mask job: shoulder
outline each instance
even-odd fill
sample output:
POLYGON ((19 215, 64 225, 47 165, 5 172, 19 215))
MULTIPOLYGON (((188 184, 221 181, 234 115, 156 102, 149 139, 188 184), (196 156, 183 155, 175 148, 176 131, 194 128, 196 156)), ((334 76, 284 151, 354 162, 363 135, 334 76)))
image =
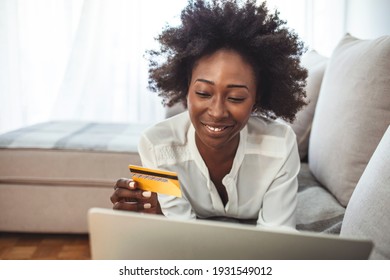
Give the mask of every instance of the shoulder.
POLYGON ((189 117, 188 112, 183 112, 148 128, 143 132, 143 138, 147 138, 149 142, 153 144, 160 145, 167 144, 178 145, 186 143, 187 139, 187 132, 190 126, 190 121, 189 117))
POLYGON ((169 164, 176 164, 190 158, 190 153, 188 149, 188 144, 187 135, 191 124, 188 113, 187 111, 174 116, 146 129, 141 136, 138 146, 139 155, 144 166, 154 167, 158 167, 169 164))
POLYGON ((248 122, 248 135, 254 135, 272 136, 278 138, 295 137, 295 133, 289 125, 281 121, 268 119, 261 117, 251 117, 248 122))
POLYGON ((251 117, 248 122, 247 151, 258 153, 263 153, 276 156, 276 157, 283 156, 291 150, 296 143, 296 136, 294 132, 291 127, 287 124, 281 121, 268 119, 261 117, 251 117))

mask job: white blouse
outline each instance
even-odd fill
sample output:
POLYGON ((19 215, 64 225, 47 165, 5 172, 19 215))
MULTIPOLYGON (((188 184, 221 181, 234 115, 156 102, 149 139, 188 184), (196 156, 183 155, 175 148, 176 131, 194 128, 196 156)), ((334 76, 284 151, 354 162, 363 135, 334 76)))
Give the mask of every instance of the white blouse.
POLYGON ((159 200, 164 216, 181 219, 212 218, 224 218, 242 220, 254 220, 260 226, 272 226, 296 228, 295 213, 297 201, 297 177, 300 167, 300 163, 295 134, 289 126, 278 122, 258 117, 251 117, 248 123, 240 133, 240 140, 231 171, 222 180, 228 195, 228 201, 225 207, 216 188, 210 178, 208 170, 197 148, 195 141, 195 130, 190 121, 189 115, 186 111, 149 128, 143 133, 138 147, 143 166, 150 168, 160 169, 177 172, 183 194, 182 198, 165 195, 158 195, 159 200))

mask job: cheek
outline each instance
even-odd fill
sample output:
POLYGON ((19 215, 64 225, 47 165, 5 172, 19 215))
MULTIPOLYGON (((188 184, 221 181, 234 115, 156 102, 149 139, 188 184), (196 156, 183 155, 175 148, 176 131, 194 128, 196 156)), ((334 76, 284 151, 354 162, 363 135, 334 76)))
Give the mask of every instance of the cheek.
POLYGON ((250 118, 251 112, 251 111, 249 112, 241 112, 241 113, 236 115, 236 119, 240 121, 242 124, 246 124, 249 118, 250 118))
POLYGON ((189 113, 191 121, 194 123, 194 121, 198 118, 196 117, 198 114, 199 110, 197 102, 193 99, 195 98, 190 94, 188 95, 187 96, 187 109, 189 113))
POLYGON ((187 108, 190 113, 190 114, 194 114, 198 112, 199 111, 201 111, 204 106, 205 108, 205 102, 199 101, 199 100, 195 94, 193 94, 189 93, 187 96, 187 108))
POLYGON ((246 123, 247 121, 250 117, 252 113, 252 111, 253 105, 249 104, 247 106, 243 106, 235 107, 230 110, 231 114, 234 116, 237 121, 241 122, 246 123))
POLYGON ((189 95, 188 93, 187 98, 187 109, 191 115, 192 112, 194 103, 193 101, 193 98, 190 93, 189 95))

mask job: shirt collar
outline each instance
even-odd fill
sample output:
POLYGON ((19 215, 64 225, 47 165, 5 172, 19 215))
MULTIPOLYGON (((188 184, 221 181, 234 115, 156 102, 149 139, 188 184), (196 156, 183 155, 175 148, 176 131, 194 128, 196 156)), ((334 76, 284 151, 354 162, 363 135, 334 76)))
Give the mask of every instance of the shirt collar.
MULTIPOLYGON (((240 132, 240 138, 239 143, 230 173, 226 175, 235 179, 237 177, 238 171, 241 165, 245 155, 246 146, 248 131, 247 124, 240 132)), ((209 173, 206 165, 196 145, 195 138, 195 129, 191 122, 187 135, 188 143, 190 151, 193 156, 196 163, 198 167, 206 178, 209 178, 209 173)))

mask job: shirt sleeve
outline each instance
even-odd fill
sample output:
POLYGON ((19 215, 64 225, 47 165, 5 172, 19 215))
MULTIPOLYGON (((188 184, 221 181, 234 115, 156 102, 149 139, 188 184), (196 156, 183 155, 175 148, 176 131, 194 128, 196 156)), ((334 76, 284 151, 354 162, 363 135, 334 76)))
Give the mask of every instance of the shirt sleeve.
MULTIPOLYGON (((163 213, 165 217, 180 219, 185 220, 192 219, 196 219, 196 215, 192 208, 190 203, 184 195, 183 190, 182 191, 183 197, 180 198, 178 197, 160 194, 158 194, 158 199, 163 213)), ((144 167, 155 169, 160 169, 159 164, 157 163, 155 150, 153 145, 145 135, 142 135, 138 146, 138 150, 141 160, 143 168, 144 167)))
POLYGON ((287 127, 286 136, 286 157, 281 167, 264 196, 263 205, 259 213, 257 224, 259 226, 284 228, 289 229, 296 229, 296 217, 295 215, 297 203, 297 199, 298 183, 297 178, 300 168, 300 160, 296 140, 296 136, 290 127, 287 127))

